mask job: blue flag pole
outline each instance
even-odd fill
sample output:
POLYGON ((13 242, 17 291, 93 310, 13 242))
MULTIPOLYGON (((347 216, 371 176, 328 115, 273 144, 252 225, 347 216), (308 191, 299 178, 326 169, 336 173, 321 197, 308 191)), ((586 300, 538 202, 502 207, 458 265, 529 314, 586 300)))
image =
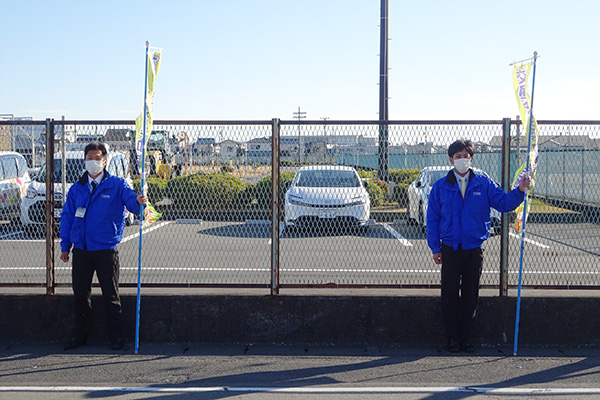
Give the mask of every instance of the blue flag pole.
MULTIPOLYGON (((514 340, 513 355, 516 356, 518 348, 518 340, 520 317, 521 291, 522 283, 523 263, 527 212, 528 208, 528 190, 526 190, 524 199, 523 218, 521 233, 520 262, 519 269, 518 288, 515 325, 514 340)), ((528 135, 527 166, 525 170, 531 178, 533 172, 531 166, 531 139, 533 124, 533 106, 535 82, 536 66, 537 52, 534 52, 533 63, 532 89, 531 92, 531 101, 529 113, 529 123, 527 129, 528 135)))
MULTIPOLYGON (((135 341, 135 354, 138 354, 139 346, 139 330, 140 316, 141 294, 141 272, 143 228, 144 214, 144 205, 140 203, 139 245, 138 266, 137 287, 136 312, 135 341)), ((145 179, 145 165, 146 137, 147 99, 148 65, 149 41, 146 41, 145 72, 144 95, 143 126, 142 143, 142 155, 140 160, 141 168, 141 172, 140 176, 141 180, 141 194, 144 195, 145 179)))

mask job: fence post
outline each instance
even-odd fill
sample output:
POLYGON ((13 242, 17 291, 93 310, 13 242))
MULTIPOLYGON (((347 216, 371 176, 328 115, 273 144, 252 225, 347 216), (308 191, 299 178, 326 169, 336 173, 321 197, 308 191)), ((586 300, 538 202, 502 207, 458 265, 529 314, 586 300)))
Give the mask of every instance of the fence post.
POLYGON ((53 295, 55 292, 54 255, 54 239, 53 235, 54 227, 54 119, 46 119, 46 196, 45 209, 46 231, 46 295, 53 295))
MULTIPOLYGON (((509 238, 508 233, 508 220, 506 212, 501 214, 501 232, 500 277, 500 283, 499 296, 504 297, 508 296, 508 242, 509 238)), ((503 118, 502 123, 503 136, 502 145, 502 188, 507 192, 510 188, 510 152, 511 148, 510 141, 510 132, 511 122, 510 118, 503 118)))
POLYGON ((280 120, 275 117, 272 121, 272 136, 271 140, 272 144, 272 185, 271 192, 272 196, 271 207, 271 286, 270 294, 275 295, 279 294, 279 259, 280 249, 279 245, 280 209, 280 156, 279 152, 280 132, 280 120))

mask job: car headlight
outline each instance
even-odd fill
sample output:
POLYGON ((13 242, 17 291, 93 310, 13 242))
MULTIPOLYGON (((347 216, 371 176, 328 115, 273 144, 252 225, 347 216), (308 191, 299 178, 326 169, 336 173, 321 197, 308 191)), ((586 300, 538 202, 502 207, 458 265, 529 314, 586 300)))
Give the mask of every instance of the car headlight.
POLYGON ((27 188, 26 193, 26 197, 30 199, 32 199, 38 196, 42 195, 43 194, 39 192, 32 186, 34 185, 31 185, 27 188))
POLYGON ((296 196, 290 195, 288 198, 289 203, 293 205, 304 206, 306 206, 309 205, 301 201, 303 199, 301 198, 296 196))
POLYGON ((350 199, 353 200, 349 203, 345 205, 347 206, 357 206, 366 204, 366 198, 361 196, 362 197, 357 197, 350 199))

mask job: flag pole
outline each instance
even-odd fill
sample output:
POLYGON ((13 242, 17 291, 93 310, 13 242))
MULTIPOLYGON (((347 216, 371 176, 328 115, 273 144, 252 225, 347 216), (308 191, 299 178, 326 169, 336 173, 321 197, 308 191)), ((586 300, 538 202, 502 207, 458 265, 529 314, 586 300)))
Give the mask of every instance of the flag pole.
MULTIPOLYGON (((142 249, 143 228, 144 214, 144 205, 140 204, 139 244, 138 266, 137 287, 136 312, 135 339, 135 354, 138 354, 139 346, 139 330, 140 316, 141 294, 141 271, 142 249)), ((144 90, 143 131, 143 143, 146 144, 147 102, 148 69, 149 41, 146 41, 145 70, 144 90)), ((145 191, 145 155, 146 147, 145 144, 142 148, 142 155, 140 160, 141 168, 141 184, 140 182, 142 196, 145 191)))
MULTIPOLYGON (((524 255, 525 234, 526 226, 526 221, 528 206, 528 188, 525 192, 523 212, 523 216, 521 236, 520 259, 518 284, 518 288, 515 325, 514 340, 513 355, 516 356, 518 348, 518 340, 520 317, 521 290, 522 284, 523 261, 524 255)), ((528 138, 527 165, 526 171, 531 179, 532 175, 531 158, 531 134, 533 123, 533 107, 535 82, 536 66, 537 52, 534 52, 533 61, 533 74, 532 79, 531 102, 529 112, 529 124, 527 128, 528 138)))

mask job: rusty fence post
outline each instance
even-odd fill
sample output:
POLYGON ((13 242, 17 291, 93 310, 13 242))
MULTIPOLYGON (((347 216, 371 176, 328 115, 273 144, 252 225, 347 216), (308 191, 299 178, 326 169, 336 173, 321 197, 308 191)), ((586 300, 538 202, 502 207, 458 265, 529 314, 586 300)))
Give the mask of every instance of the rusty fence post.
MULTIPOLYGON (((508 244, 509 237, 508 232, 508 218, 506 213, 502 213, 501 220, 501 232, 500 277, 500 281, 499 296, 504 297, 508 296, 508 253, 509 249, 508 244)), ((502 123, 503 136, 502 145, 502 188, 506 191, 510 190, 510 152, 511 148, 510 141, 510 134, 511 122, 510 118, 503 118, 502 123)))
POLYGON ((46 175, 45 179, 46 187, 45 215, 46 227, 46 295, 53 295, 55 292, 54 247, 54 157, 54 119, 46 119, 46 175))
POLYGON ((271 207, 271 286, 270 294, 275 295, 279 294, 279 273, 280 235, 279 231, 280 227, 280 156, 279 152, 280 132, 280 120, 275 117, 272 121, 272 185, 271 192, 272 196, 271 207))

